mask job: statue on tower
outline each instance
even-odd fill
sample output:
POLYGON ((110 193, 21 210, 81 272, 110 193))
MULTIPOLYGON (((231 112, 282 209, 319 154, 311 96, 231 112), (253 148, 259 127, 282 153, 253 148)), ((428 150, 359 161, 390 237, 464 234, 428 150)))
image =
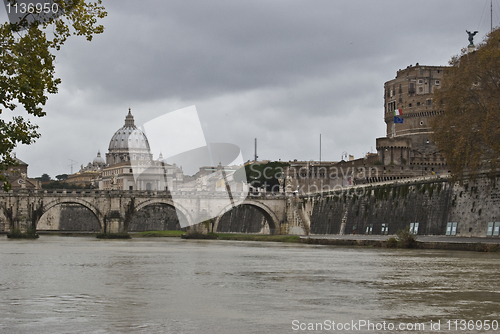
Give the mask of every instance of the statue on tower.
POLYGON ((468 35, 469 45, 470 46, 474 47, 473 40, 474 36, 478 33, 478 31, 474 31, 473 33, 467 30, 466 31, 468 35))

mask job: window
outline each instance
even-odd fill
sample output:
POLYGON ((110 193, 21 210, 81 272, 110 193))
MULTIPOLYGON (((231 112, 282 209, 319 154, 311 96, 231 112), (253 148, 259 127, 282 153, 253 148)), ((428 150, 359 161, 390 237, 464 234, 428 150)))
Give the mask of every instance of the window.
POLYGON ((417 106, 420 106, 420 102, 417 102, 417 106))
POLYGON ((418 234, 419 223, 410 223, 410 229, 409 231, 410 233, 415 235, 418 234))
POLYGON ((394 113, 393 112, 396 108, 396 103, 395 101, 393 102, 388 103, 387 109, 387 113, 390 114, 394 113))
POLYGON ((493 232, 493 227, 494 223, 493 222, 489 222, 488 225, 487 232, 487 236, 492 236, 493 232))
POLYGON ((129 190, 133 190, 133 186, 129 186, 129 190))
POLYGON ((487 236, 499 236, 500 232, 500 222, 490 222, 488 223, 487 236))
POLYGON ((419 87, 419 92, 422 93, 423 91, 423 87, 419 87))
POLYGON ((412 106, 412 103, 409 103, 409 108, 413 107, 412 106))
POLYGON ((427 100, 426 101, 428 106, 431 106, 432 105, 432 101, 433 100, 429 99, 427 100))
POLYGON ((421 79, 417 81, 419 82, 417 83, 422 84, 423 82, 423 80, 421 79))
POLYGON ((409 86, 408 94, 409 92, 410 94, 415 93, 415 90, 414 83, 410 83, 409 86))
POLYGON ((421 126, 424 124, 422 120, 420 123, 421 126))
POLYGON ((438 86, 440 85, 440 81, 439 80, 435 80, 435 85, 438 86))
POLYGON ((386 235, 388 235, 388 224, 384 223, 383 222, 381 229, 381 234, 386 235))
POLYGON ((371 235, 373 231, 373 224, 368 224, 366 228, 366 233, 364 234, 369 234, 371 235))
POLYGON ((457 222, 451 222, 447 223, 446 235, 456 235, 457 231, 457 222))

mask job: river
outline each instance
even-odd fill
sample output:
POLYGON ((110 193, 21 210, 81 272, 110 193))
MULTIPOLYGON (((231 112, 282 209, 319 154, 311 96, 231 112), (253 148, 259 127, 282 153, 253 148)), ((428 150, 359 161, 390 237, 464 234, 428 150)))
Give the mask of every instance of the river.
POLYGON ((362 332, 411 332, 419 324, 426 325, 418 332, 431 332, 430 326, 439 324, 442 332, 462 332, 460 320, 475 320, 473 332, 478 332, 479 327, 500 321, 500 254, 464 252, 336 247, 277 243, 201 240, 184 240, 176 238, 164 238, 120 240, 100 240, 89 237, 42 236, 36 241, 10 240, 0 236, 0 333, 292 333, 333 332, 328 326, 342 326, 342 333, 352 326, 362 332), (373 328, 357 326, 371 323, 373 328), (403 328, 380 328, 392 325, 403 328))

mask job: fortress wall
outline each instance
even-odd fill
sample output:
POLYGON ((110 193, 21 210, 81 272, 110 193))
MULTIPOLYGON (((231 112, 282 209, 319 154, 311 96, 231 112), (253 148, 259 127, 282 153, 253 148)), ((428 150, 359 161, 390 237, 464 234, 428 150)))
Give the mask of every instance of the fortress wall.
POLYGON ((449 220, 458 223, 458 232, 464 236, 486 236, 488 222, 500 222, 500 177, 495 179, 482 178, 476 182, 471 182, 461 187, 455 187, 451 199, 450 197, 452 210, 450 212, 449 220))
POLYGON ((383 234, 382 224, 388 224, 388 234, 395 234, 398 230, 406 227, 413 223, 419 223, 418 234, 423 235, 445 235, 448 222, 457 222, 457 235, 464 236, 486 236, 487 227, 489 222, 500 222, 500 178, 490 179, 482 176, 475 181, 470 181, 461 186, 457 183, 452 184, 442 179, 438 179, 415 182, 400 182, 396 184, 388 184, 363 188, 352 188, 348 191, 335 193, 302 200, 312 208, 310 234, 340 234, 343 218, 345 219, 345 234, 369 234, 370 226, 373 234, 383 234))

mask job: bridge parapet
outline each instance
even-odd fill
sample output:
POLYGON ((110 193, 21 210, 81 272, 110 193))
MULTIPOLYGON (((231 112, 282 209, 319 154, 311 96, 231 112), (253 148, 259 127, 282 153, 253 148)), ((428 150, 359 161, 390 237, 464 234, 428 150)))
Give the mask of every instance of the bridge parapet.
POLYGON ((446 181, 452 178, 448 175, 437 175, 433 176, 423 176, 412 178, 390 180, 363 184, 348 186, 339 186, 338 189, 325 190, 316 192, 305 193, 299 194, 299 198, 303 199, 313 197, 320 197, 329 195, 342 194, 346 192, 354 192, 358 190, 364 191, 366 189, 380 186, 389 185, 402 185, 420 183, 430 182, 437 181, 446 181))
MULTIPOLYGON (((85 189, 16 189, 8 192, 0 191, 0 197, 5 196, 13 195, 15 196, 23 194, 47 196, 68 195, 90 196, 101 195, 123 196, 132 197, 149 197, 153 196, 164 197, 177 197, 188 198, 192 197, 211 198, 227 198, 228 196, 226 192, 218 191, 214 192, 202 191, 157 191, 135 190, 107 190, 85 189)), ((233 192, 231 196, 236 197, 262 198, 271 199, 284 199, 292 196, 291 194, 277 193, 257 193, 233 192)))

